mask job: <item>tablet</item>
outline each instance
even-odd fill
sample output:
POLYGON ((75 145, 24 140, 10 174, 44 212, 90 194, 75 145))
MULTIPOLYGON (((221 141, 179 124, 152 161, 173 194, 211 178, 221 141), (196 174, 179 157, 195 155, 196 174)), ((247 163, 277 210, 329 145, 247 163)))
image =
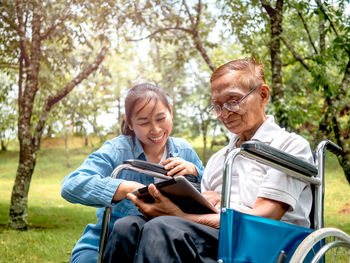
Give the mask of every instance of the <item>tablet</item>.
MULTIPOLYGON (((155 185, 163 195, 167 197, 180 207, 185 213, 198 214, 218 213, 220 211, 214 207, 210 202, 201 195, 189 181, 182 176, 177 176, 172 179, 160 182, 155 185)), ((151 203, 155 201, 148 191, 148 187, 144 187, 134 191, 133 194, 146 202, 151 203)))

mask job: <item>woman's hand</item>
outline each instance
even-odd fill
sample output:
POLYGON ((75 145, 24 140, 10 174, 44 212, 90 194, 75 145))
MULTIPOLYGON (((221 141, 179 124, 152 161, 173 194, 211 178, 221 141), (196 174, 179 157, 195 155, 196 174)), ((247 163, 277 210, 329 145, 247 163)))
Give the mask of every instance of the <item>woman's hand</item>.
POLYGON ((169 176, 177 176, 189 174, 196 176, 198 176, 198 174, 196 168, 194 164, 178 157, 173 157, 175 158, 169 158, 165 160, 161 163, 167 171, 168 170, 169 170, 167 174, 169 176))
POLYGON ((125 198, 126 198, 128 193, 132 193, 133 191, 143 187, 145 187, 146 186, 142 184, 134 181, 123 181, 118 187, 113 197, 113 201, 119 201, 125 198))
POLYGON ((215 207, 220 210, 221 206, 221 195, 213 191, 205 191, 207 192, 203 192, 202 195, 215 207))
POLYGON ((155 201, 154 203, 146 203, 138 198, 132 193, 127 194, 127 196, 135 205, 141 213, 143 213, 146 218, 150 217, 148 216, 154 217, 166 215, 170 215, 175 216, 184 217, 185 213, 176 205, 169 199, 161 194, 159 190, 151 183, 148 187, 148 191, 155 201))

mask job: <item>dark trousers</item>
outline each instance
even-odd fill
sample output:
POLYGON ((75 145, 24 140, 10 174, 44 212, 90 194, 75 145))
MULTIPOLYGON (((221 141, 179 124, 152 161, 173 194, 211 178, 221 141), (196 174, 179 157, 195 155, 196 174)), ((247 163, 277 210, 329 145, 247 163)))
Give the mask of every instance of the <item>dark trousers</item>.
POLYGON ((103 260, 103 262, 122 262, 128 263, 133 262, 137 263, 158 262, 190 262, 216 262, 217 258, 218 242, 219 231, 214 228, 192 222, 182 218, 171 216, 163 216, 147 221, 142 216, 127 216, 117 221, 107 242, 103 260))

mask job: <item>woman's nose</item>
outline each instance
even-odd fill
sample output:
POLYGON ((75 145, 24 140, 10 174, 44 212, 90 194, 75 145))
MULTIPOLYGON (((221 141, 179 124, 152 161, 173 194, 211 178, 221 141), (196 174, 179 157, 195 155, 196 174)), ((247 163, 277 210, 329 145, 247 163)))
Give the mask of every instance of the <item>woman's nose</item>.
POLYGON ((152 131, 158 132, 157 131, 161 130, 160 126, 156 123, 153 123, 152 126, 152 131))

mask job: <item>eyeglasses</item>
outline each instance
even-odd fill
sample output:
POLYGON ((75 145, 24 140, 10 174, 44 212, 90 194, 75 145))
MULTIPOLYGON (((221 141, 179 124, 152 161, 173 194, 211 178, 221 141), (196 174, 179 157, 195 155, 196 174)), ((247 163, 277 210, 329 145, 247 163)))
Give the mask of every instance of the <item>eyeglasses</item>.
POLYGON ((214 115, 218 117, 222 114, 223 108, 223 107, 229 111, 234 112, 235 112, 239 111, 240 107, 240 103, 250 94, 258 88, 256 87, 255 87, 242 97, 239 101, 233 100, 228 101, 224 103, 221 105, 212 105, 209 109, 214 115))

